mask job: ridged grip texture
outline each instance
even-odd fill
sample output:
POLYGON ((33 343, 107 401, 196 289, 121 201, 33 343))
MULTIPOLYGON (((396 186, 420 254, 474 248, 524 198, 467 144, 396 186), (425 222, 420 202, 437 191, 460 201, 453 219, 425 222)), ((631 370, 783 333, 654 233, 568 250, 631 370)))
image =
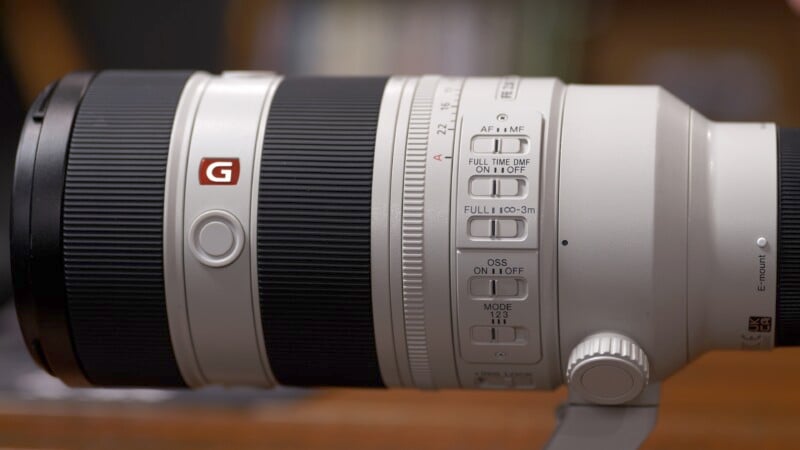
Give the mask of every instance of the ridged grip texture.
POLYGON ((91 384, 109 386, 184 386, 175 360, 168 330, 163 273, 162 248, 164 189, 168 151, 175 112, 182 90, 191 72, 103 72, 95 78, 87 91, 76 117, 69 149, 63 205, 63 251, 68 310, 77 356, 91 384))
POLYGON ((625 403, 637 397, 649 382, 649 363, 647 355, 631 338, 612 332, 602 332, 587 337, 574 347, 569 357, 565 376, 571 390, 587 401, 598 404, 613 405, 625 403))
POLYGON ((793 346, 800 345, 800 129, 790 129, 780 128, 778 134, 778 250, 778 281, 777 288, 775 344, 779 346, 793 346))
POLYGON ((424 223, 426 168, 428 153, 428 144, 434 97, 438 80, 434 78, 422 78, 415 91, 410 113, 404 164, 402 204, 401 235, 402 286, 404 323, 409 363, 414 385, 421 388, 434 388, 434 382, 430 362, 426 323, 424 287, 424 223))
POLYGON ((370 242, 371 193, 376 127, 386 78, 287 78, 279 86, 271 105, 266 127, 260 171, 257 236, 258 279, 262 321, 266 349, 272 370, 281 384, 305 386, 383 386, 375 346, 371 300, 370 242))
POLYGON ((575 347, 571 353, 567 364, 566 377, 568 382, 572 381, 573 372, 578 365, 595 357, 611 358, 628 362, 639 368, 646 383, 649 376, 649 362, 647 356, 641 348, 632 340, 624 336, 612 333, 600 333, 589 337, 584 340, 575 347))

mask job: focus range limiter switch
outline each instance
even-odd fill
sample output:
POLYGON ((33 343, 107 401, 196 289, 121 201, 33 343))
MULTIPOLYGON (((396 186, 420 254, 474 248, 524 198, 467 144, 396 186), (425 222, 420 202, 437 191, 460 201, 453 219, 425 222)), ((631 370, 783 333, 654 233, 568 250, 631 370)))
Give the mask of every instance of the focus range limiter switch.
POLYGON ((521 220, 513 218, 481 217, 477 217, 470 220, 469 225, 469 235, 474 238, 495 239, 513 239, 521 237, 524 232, 524 224, 521 220))

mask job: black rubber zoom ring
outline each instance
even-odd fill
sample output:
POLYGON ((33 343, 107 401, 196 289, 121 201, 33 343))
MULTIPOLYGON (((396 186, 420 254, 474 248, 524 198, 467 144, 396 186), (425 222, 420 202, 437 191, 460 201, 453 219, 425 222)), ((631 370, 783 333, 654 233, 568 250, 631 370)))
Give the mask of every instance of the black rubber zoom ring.
POLYGON ((278 88, 269 110, 260 169, 257 238, 258 281, 265 345, 273 373, 281 384, 303 386, 346 386, 383 387, 374 340, 370 267, 370 226, 374 147, 379 110, 387 78, 286 78, 278 88))
POLYGON ((778 281, 777 288, 775 346, 800 346, 800 129, 792 129, 780 128, 778 134, 778 281))
POLYGON ((173 352, 169 332, 164 289, 162 245, 164 197, 167 159, 174 117, 182 90, 192 72, 135 72, 114 71, 100 73, 91 83, 78 110, 70 142, 63 202, 63 254, 68 312, 77 356, 88 380, 95 385, 173 387, 184 386, 173 352))

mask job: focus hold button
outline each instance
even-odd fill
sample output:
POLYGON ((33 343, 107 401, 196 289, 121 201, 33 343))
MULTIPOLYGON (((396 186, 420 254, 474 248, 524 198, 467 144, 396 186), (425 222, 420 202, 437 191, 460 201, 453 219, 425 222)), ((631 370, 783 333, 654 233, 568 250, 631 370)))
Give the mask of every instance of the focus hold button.
POLYGON ((233 233, 228 224, 221 221, 212 221, 207 223, 200 229, 198 238, 199 246, 206 253, 214 257, 220 257, 225 255, 233 248, 235 241, 233 233))
POLYGON ((195 257, 203 264, 210 267, 224 267, 235 261, 241 253, 244 246, 244 230, 236 217, 226 211, 218 210, 210 210, 197 217, 191 225, 188 242, 190 250, 195 257))

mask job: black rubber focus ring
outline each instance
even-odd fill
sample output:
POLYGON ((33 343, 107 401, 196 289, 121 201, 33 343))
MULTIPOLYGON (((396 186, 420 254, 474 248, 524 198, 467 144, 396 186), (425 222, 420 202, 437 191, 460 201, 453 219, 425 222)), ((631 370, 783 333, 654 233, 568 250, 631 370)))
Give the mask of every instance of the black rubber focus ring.
POLYGON ((76 352, 88 380, 94 385, 172 387, 185 386, 176 362, 170 338, 165 300, 162 235, 166 166, 175 112, 185 84, 192 72, 137 72, 111 71, 101 73, 91 82, 78 111, 70 141, 63 201, 63 255, 68 311, 76 352))
POLYGON ((370 244, 371 192, 376 128, 386 78, 286 78, 278 88, 269 111, 260 170, 257 237, 257 258, 261 314, 266 349, 273 372, 281 384, 303 386, 348 386, 383 387, 375 346, 371 299, 370 244))
POLYGON ((778 270, 775 342, 775 346, 800 346, 800 129, 792 129, 780 128, 778 134, 778 270))

